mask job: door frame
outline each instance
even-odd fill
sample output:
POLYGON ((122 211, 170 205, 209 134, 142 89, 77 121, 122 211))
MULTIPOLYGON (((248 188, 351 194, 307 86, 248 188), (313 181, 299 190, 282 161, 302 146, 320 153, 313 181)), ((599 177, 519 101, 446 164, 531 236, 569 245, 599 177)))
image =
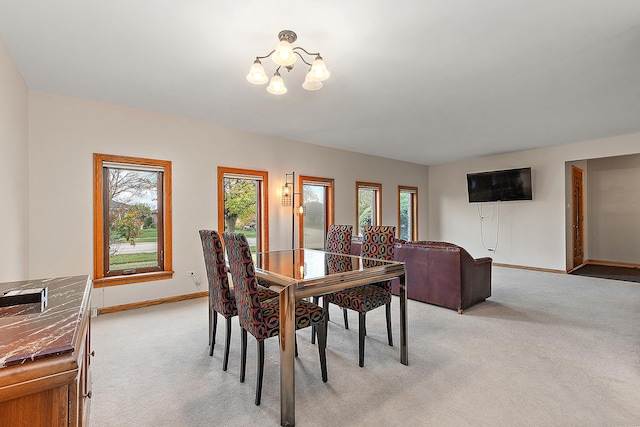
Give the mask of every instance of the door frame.
POLYGON ((571 271, 584 264, 585 259, 584 255, 585 241, 584 225, 585 221, 584 198, 584 170, 572 164, 571 169, 571 207, 572 213, 571 218, 572 242, 571 271), (580 258, 576 258, 576 248, 581 247, 581 254, 580 258), (579 189, 576 185, 577 180, 579 180, 579 189), (579 259, 579 263, 575 261, 579 259))

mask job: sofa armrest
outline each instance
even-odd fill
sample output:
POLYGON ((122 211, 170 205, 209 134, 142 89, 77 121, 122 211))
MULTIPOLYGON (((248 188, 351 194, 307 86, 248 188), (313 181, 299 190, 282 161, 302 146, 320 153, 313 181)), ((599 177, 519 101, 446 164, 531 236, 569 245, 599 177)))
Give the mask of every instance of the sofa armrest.
POLYGON ((465 308, 491 296, 491 288, 492 258, 486 257, 474 259, 465 251, 461 259, 461 269, 462 277, 463 297, 462 306, 465 308))

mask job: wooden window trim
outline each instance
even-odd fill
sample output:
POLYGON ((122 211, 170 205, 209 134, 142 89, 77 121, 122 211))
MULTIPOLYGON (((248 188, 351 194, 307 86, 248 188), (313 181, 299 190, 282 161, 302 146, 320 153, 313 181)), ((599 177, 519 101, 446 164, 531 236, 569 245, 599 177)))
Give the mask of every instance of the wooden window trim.
MULTIPOLYGON (((300 189, 300 197, 302 197, 303 187, 304 183, 312 184, 315 183, 327 187, 325 213, 326 220, 325 229, 325 237, 328 231, 328 227, 333 224, 335 220, 334 195, 334 179, 299 175, 298 178, 297 188, 300 189)), ((304 247, 304 220, 299 220, 298 225, 299 247, 304 247)))
POLYGON ((398 186, 398 218, 397 237, 400 238, 401 213, 400 209, 401 203, 400 205, 401 192, 410 192, 411 194, 412 204, 411 202, 412 210, 411 214, 413 218, 412 224, 411 235, 410 240, 414 241, 418 239, 418 188, 410 186, 398 186))
POLYGON ((225 174, 253 176, 261 177, 260 196, 260 203, 258 215, 261 222, 260 239, 260 247, 256 250, 259 252, 265 252, 269 250, 269 234, 268 195, 269 191, 268 180, 268 172, 264 171, 218 166, 217 171, 217 190, 218 212, 218 229, 220 232, 224 230, 224 187, 223 183, 225 174))
POLYGON ((172 262, 172 203, 171 199, 172 189, 171 161, 159 160, 126 156, 93 153, 94 163, 94 201, 94 277, 93 282, 95 288, 151 281, 169 279, 173 277, 172 262), (103 177, 103 162, 110 162, 136 165, 162 167, 164 171, 163 188, 163 210, 164 256, 164 270, 159 272, 137 273, 128 275, 105 277, 104 264, 104 225, 103 177))
POLYGON ((371 188, 376 190, 376 195, 375 206, 376 214, 375 216, 377 225, 381 225, 382 219, 382 184, 378 183, 364 182, 360 181, 356 181, 356 191, 355 189, 356 199, 355 211, 356 215, 355 230, 360 236, 359 223, 359 190, 362 188, 371 188))

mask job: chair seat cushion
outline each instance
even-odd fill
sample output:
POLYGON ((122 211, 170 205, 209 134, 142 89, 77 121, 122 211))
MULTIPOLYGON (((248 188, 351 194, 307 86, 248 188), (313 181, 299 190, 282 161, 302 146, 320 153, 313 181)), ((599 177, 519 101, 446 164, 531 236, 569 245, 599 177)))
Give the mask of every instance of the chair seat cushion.
MULTIPOLYGON (((238 315, 237 307, 235 299, 234 289, 229 287, 230 300, 227 300, 224 304, 219 301, 215 301, 212 305, 213 309, 217 312, 221 314, 226 318, 238 315)), ((260 301, 263 301, 275 298, 278 299, 278 293, 262 287, 258 285, 258 297, 260 301)))
POLYGON ((279 294, 276 292, 268 289, 261 286, 258 286, 258 296, 260 300, 260 301, 264 301, 275 298, 278 298, 279 294))
POLYGON ((272 285, 276 285, 276 283, 269 281, 265 279, 256 277, 257 282, 259 287, 261 286, 265 288, 268 288, 272 286, 272 285))
MULTIPOLYGON (((257 289, 258 291, 258 297, 260 301, 265 301, 270 299, 277 298, 279 294, 276 292, 260 286, 259 285, 257 289)), ((234 307, 235 305, 235 300, 234 289, 230 287, 231 296, 234 300, 233 301, 234 307)), ((233 315, 237 315, 237 311, 236 309, 236 314, 233 315)))
POLYGON ((350 309, 359 312, 366 312, 381 306, 385 305, 391 301, 391 294, 389 290, 376 284, 371 284, 351 288, 335 292, 322 296, 329 302, 344 308, 350 309))
POLYGON ((209 300, 212 308, 215 312, 219 313, 225 317, 225 318, 229 318, 238 315, 236 302, 234 296, 233 290, 229 289, 227 294, 227 298, 222 299, 217 297, 211 297, 212 293, 211 288, 209 291, 210 295, 209 300))
MULTIPOLYGON (((319 306, 300 299, 296 304, 295 315, 296 329, 301 329, 324 321, 325 316, 325 312, 323 308, 319 306)), ((280 307, 279 302, 279 298, 274 298, 269 300, 261 302, 262 308, 262 313, 266 330, 264 336, 266 338, 277 336, 279 332, 279 313, 280 307)))

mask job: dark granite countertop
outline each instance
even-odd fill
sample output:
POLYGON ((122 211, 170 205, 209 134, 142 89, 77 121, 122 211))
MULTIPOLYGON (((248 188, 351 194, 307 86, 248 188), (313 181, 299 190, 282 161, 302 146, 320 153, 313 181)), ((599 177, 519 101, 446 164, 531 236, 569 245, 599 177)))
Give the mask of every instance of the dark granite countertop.
POLYGON ((0 283, 0 295, 9 290, 48 287, 48 301, 45 309, 41 311, 40 304, 26 304, 18 306, 0 307, 0 369, 7 367, 45 358, 73 352, 76 336, 86 305, 91 303, 86 296, 88 288, 91 284, 89 275, 0 283))

